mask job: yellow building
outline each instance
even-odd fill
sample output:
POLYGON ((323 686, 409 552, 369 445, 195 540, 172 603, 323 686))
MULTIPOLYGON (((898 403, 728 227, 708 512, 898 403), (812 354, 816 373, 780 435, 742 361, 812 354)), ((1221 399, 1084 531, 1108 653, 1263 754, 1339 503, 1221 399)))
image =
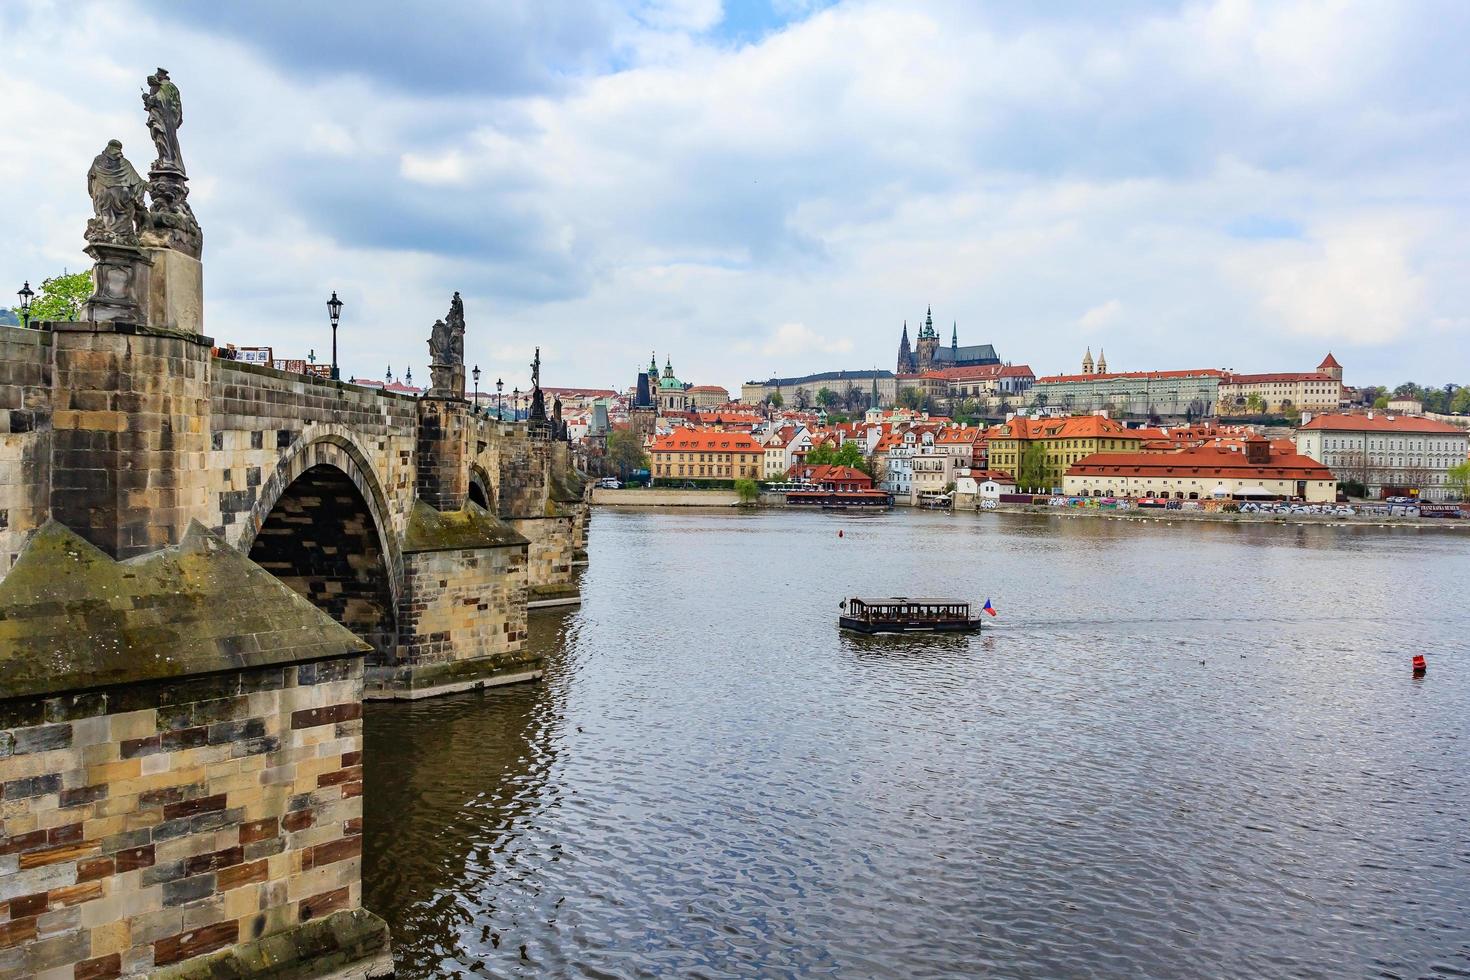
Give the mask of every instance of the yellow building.
POLYGON ((1119 423, 1103 416, 1078 416, 1059 419, 1033 419, 1018 417, 991 429, 988 434, 988 468, 1014 474, 1018 486, 1024 490, 1048 491, 1062 486, 1062 477, 1073 464, 1096 453, 1136 453, 1141 449, 1142 439, 1119 423), (1028 459, 1027 455, 1033 445, 1041 448, 1031 453, 1036 459, 1028 459))
POLYGON ((765 449, 747 433, 682 428, 656 438, 649 450, 652 474, 655 479, 705 481, 712 480, 731 481, 739 479, 761 480, 765 449))

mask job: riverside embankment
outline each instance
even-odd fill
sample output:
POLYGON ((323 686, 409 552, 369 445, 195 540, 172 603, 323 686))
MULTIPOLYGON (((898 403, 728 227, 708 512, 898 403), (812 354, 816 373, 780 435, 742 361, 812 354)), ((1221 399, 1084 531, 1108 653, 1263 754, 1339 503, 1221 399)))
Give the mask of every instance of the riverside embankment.
POLYGON ((960 509, 957 514, 982 515, 994 513, 1042 515, 1059 518, 1091 518, 1170 524, 1201 523, 1272 525, 1310 525, 1361 528, 1413 528, 1444 531, 1470 531, 1470 522, 1452 519, 1433 519, 1366 515, 1338 516, 1307 514, 1273 514, 1151 509, 1115 509, 1033 505, 999 504, 991 510, 960 509))

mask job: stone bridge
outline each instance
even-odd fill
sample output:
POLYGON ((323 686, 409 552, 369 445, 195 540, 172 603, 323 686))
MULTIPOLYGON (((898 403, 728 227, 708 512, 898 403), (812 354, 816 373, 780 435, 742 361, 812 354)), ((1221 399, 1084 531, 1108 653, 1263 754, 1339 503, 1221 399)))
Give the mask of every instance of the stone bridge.
POLYGON ((567 449, 549 427, 502 421, 476 413, 463 397, 410 397, 215 357, 211 338, 179 325, 87 321, 0 328, 0 579, 34 532, 51 517, 120 561, 178 544, 193 521, 213 531, 370 644, 366 684, 369 697, 412 697, 539 677, 540 663, 524 651, 528 606, 577 600, 573 567, 583 552, 587 507, 567 449))

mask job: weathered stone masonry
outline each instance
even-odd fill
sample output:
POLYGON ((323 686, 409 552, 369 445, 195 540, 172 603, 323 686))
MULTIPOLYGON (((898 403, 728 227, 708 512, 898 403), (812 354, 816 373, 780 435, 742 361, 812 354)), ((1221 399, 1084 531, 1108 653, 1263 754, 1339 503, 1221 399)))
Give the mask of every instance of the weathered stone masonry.
POLYGON ((34 536, 0 593, 0 977, 234 976, 259 974, 270 963, 277 977, 323 975, 350 968, 360 976, 391 972, 386 925, 361 908, 361 698, 365 644, 196 524, 179 546, 122 566, 53 522, 34 536))
POLYGON ((127 558, 178 542, 191 520, 200 520, 369 642, 370 697, 419 696, 437 691, 428 678, 440 676, 445 690, 538 677, 538 666, 518 660, 525 634, 512 614, 493 622, 493 636, 460 629, 450 641, 416 636, 422 565, 464 562, 457 588, 480 590, 460 598, 491 609, 529 601, 575 601, 574 539, 586 508, 564 444, 533 437, 525 424, 507 424, 475 416, 460 398, 414 399, 211 357, 211 340, 176 330, 116 323, 62 323, 31 330, 0 327, 0 577, 38 525, 53 515, 110 555, 127 558), (489 505, 490 520, 504 522, 491 554, 471 556, 468 548, 436 549, 434 558, 412 557, 403 546, 416 505, 426 503, 443 513, 458 513, 473 496, 489 505), (523 549, 520 558, 498 551, 523 549))

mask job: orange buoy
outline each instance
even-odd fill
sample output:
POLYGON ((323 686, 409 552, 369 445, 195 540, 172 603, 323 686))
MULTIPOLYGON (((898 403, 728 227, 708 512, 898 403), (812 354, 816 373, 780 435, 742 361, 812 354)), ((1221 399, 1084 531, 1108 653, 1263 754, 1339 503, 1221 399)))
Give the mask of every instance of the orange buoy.
POLYGON ((838 537, 840 538, 844 537, 844 531, 840 528, 838 532, 838 537))
POLYGON ((1421 675, 1427 673, 1427 665, 1426 658, 1422 655, 1415 655, 1412 659, 1412 670, 1415 675, 1421 675))

